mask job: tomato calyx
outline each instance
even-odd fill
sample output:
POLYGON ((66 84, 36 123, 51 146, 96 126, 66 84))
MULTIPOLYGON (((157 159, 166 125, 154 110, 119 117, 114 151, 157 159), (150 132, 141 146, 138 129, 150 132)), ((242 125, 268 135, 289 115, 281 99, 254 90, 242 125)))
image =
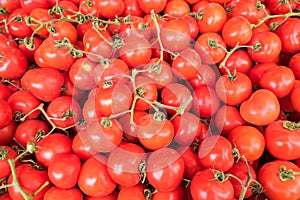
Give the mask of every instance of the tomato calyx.
POLYGON ((141 183, 145 183, 146 179, 146 160, 143 160, 139 163, 138 168, 138 169, 140 173, 141 179, 140 178, 141 182, 141 183))
POLYGON ((229 176, 225 175, 225 173, 221 171, 215 171, 214 174, 215 181, 216 180, 220 183, 222 183, 227 180, 228 180, 229 176))
POLYGON ((236 72, 237 72, 235 68, 233 72, 229 72, 227 76, 230 81, 232 82, 236 81, 237 77, 236 76, 236 72))
POLYGON ((6 159, 9 152, 7 149, 8 148, 2 147, 0 147, 0 160, 2 161, 6 159))
POLYGON ((77 116, 77 113, 71 110, 68 110, 63 113, 63 115, 59 118, 63 119, 66 119, 73 118, 77 116))
POLYGON ((9 14, 8 10, 5 8, 0 8, 0 14, 3 15, 9 14))
POLYGON ((149 73, 153 73, 160 74, 162 69, 162 65, 160 63, 156 63, 151 65, 150 65, 147 70, 149 73))
POLYGON ((281 181, 285 182, 286 181, 290 180, 294 180, 297 178, 294 176, 299 175, 300 175, 300 172, 295 172, 291 169, 287 170, 288 169, 284 166, 280 166, 280 170, 278 174, 279 177, 281 181))
POLYGON ((101 125, 105 128, 113 127, 112 126, 113 124, 110 118, 108 117, 103 117, 101 120, 100 125, 101 125))
POLYGON ((289 130, 292 131, 299 129, 300 129, 300 122, 298 122, 298 123, 285 120, 284 122, 283 120, 283 126, 284 128, 289 130))
POLYGON ((256 41, 253 45, 252 51, 259 51, 262 47, 261 43, 257 41, 257 43, 256 41))
POLYGON ((158 111, 154 113, 153 117, 154 121, 160 122, 164 121, 167 117, 166 117, 165 113, 158 111))

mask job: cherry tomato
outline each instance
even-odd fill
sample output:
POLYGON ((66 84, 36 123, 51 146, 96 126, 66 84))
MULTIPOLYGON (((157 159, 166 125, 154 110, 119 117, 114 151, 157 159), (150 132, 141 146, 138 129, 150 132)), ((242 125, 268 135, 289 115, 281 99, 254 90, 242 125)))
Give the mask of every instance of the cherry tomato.
POLYGON ((280 2, 276 0, 268 0, 266 3, 267 8, 269 9, 272 14, 284 14, 290 12, 290 10, 294 10, 296 8, 297 4, 296 2, 289 0, 284 2, 280 2))
POLYGON ((178 148, 178 152, 182 154, 182 158, 184 159, 185 164, 185 168, 184 177, 188 179, 192 179, 195 175, 196 173, 200 171, 203 167, 201 164, 198 156, 197 153, 195 153, 191 147, 186 147, 182 146, 178 148))
POLYGON ((300 67, 299 63, 300 57, 300 53, 297 53, 293 55, 290 59, 289 63, 289 67, 293 72, 297 80, 300 80, 300 67))
POLYGON ((83 195, 81 191, 80 190, 76 188, 67 189, 63 189, 53 186, 55 187, 51 187, 45 194, 43 199, 46 200, 54 200, 58 199, 71 200, 81 200, 83 199, 83 195))
POLYGON ((165 192, 163 192, 159 191, 152 195, 152 200, 160 200, 171 199, 176 200, 185 199, 185 196, 184 189, 180 186, 175 189, 171 191, 165 192))
POLYGON ((12 142, 15 135, 15 133, 17 126, 16 122, 12 120, 8 125, 3 128, 0 129, 0 145, 8 145, 12 142))
POLYGON ((140 7, 146 14, 150 14, 152 9, 154 12, 155 13, 160 13, 165 7, 167 3, 167 0, 138 0, 139 5, 140 7))
POLYGON ((48 9, 49 7, 50 6, 48 1, 31 0, 20 0, 20 4, 23 10, 27 12, 28 13, 29 13, 33 10, 37 8, 41 8, 48 9))
POLYGON ((11 169, 8 160, 11 159, 15 159, 18 155, 11 147, 7 146, 0 146, 0 152, 1 156, 0 161, 0 170, 1 168, 0 175, 0 179, 1 179, 8 177, 11 173, 11 169))
POLYGON ((145 195, 144 192, 146 188, 145 185, 141 184, 136 185, 131 187, 125 187, 120 190, 118 195, 117 200, 143 200, 145 199, 145 195))
POLYGON ((4 100, 0 100, 0 128, 4 128, 5 127, 11 122, 12 118, 12 109, 8 102, 4 100))
POLYGON ((120 16, 123 12, 125 7, 124 2, 123 0, 96 0, 96 7, 99 12, 100 15, 104 17, 109 19, 113 18, 117 16, 120 16))
POLYGON ((235 72, 240 72, 246 74, 248 74, 250 70, 252 67, 252 62, 251 58, 247 52, 247 51, 242 49, 238 49, 231 54, 227 60, 224 68, 223 66, 220 70, 224 75, 226 72, 225 67, 228 69, 232 72, 235 70, 237 71, 235 72))
POLYGON ((190 13, 190 7, 186 1, 182 0, 176 0, 172 1, 169 1, 164 9, 164 14, 171 17, 182 17, 190 13))
MULTIPOLYGON (((81 134, 85 134, 87 133, 82 133, 78 132, 80 133, 76 134, 72 141, 72 147, 73 153, 77 156, 83 161, 87 160, 88 159, 93 156, 96 152, 91 150, 91 147, 87 146, 89 145, 84 144, 80 136, 81 134)), ((87 130, 82 130, 82 132, 86 131, 87 130)))

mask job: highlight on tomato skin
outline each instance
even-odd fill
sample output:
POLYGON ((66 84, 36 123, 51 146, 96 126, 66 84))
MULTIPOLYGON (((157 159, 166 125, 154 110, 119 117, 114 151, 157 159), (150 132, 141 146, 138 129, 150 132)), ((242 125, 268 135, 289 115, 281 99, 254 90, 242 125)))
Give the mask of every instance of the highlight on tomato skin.
POLYGON ((300 3, 292 0, 114 0, 0 0, 0 200, 78 200, 167 200, 215 200, 300 199, 300 100, 300 56, 300 3))

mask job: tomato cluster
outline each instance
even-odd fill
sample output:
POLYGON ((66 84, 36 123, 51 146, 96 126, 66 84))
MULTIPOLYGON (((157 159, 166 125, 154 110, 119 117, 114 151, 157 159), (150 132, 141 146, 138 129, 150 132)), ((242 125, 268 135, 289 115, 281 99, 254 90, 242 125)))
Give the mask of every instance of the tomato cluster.
POLYGON ((300 3, 292 0, 85 0, 0 0, 0 200, 57 200, 121 200, 125 199, 146 200, 222 200, 247 199, 296 200, 300 198, 300 3))

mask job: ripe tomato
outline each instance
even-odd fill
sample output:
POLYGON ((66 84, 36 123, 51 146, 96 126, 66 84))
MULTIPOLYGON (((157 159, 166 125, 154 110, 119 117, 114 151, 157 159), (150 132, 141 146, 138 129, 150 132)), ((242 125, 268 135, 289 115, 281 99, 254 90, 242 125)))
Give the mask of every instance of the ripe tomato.
POLYGON ((36 69, 32 69, 27 71, 23 76, 21 80, 21 84, 23 88, 29 90, 34 96, 43 101, 49 102, 60 96, 64 82, 64 80, 63 76, 58 70, 50 68, 38 68, 36 69))
POLYGON ((146 170, 147 174, 147 178, 150 184, 156 189, 163 192, 167 191, 171 191, 177 188, 182 180, 184 173, 184 160, 176 150, 169 148, 161 148, 151 153, 147 160, 147 165, 146 170))
POLYGON ((146 188, 145 185, 141 184, 136 185, 131 187, 124 187, 120 190, 118 195, 117 200, 144 200, 145 198, 145 194, 144 192, 146 188))
MULTIPOLYGON (((35 193, 41 186, 47 182, 49 182, 49 184, 45 187, 36 195, 31 199, 36 200, 41 200, 46 192, 51 186, 50 180, 49 179, 47 175, 47 171, 35 169, 31 164, 22 164, 17 167, 16 168, 16 175, 21 188, 28 194, 31 195, 35 193)), ((20 192, 16 186, 13 186, 8 188, 8 192, 10 197, 15 200, 22 200, 24 199, 20 192)), ((13 179, 12 174, 8 179, 8 184, 12 183, 13 179)))
POLYGON ((96 7, 100 15, 108 19, 111 19, 117 17, 115 16, 120 16, 123 12, 125 7, 124 2, 123 0, 96 0, 96 7))
POLYGON ((186 1, 182 0, 176 0, 172 1, 169 1, 164 9, 164 14, 171 17, 181 17, 185 16, 190 13, 190 7, 188 3, 186 1))
POLYGON ((197 38, 199 31, 198 24, 196 20, 196 19, 191 16, 185 15, 187 16, 185 16, 181 18, 180 19, 188 24, 190 32, 190 36, 192 40, 193 38, 193 40, 197 38))
POLYGON ((168 50, 175 52, 181 51, 182 50, 189 46, 190 40, 190 32, 189 27, 184 21, 180 20, 171 20, 164 23, 164 24, 161 30, 160 35, 163 46, 168 50))
POLYGON ((125 6, 123 14, 123 16, 127 16, 128 15, 141 17, 144 16, 144 13, 140 7, 138 0, 124 0, 124 4, 125 6))
POLYGON ((252 46, 248 48, 248 52, 253 61, 254 61, 261 63, 274 62, 279 55, 281 51, 281 42, 279 37, 274 33, 269 31, 270 32, 261 32, 255 33, 253 34, 251 39, 247 45, 252 46))
POLYGON ((188 80, 192 88, 195 89, 198 87, 208 85, 206 86, 214 87, 216 80, 216 74, 215 70, 211 66, 204 64, 203 64, 199 67, 200 69, 200 71, 196 78, 190 79, 188 80))
POLYGON ((21 38, 30 37, 33 31, 32 30, 30 26, 25 23, 25 17, 28 16, 27 12, 23 9, 16 9, 10 16, 8 19, 9 19, 10 23, 8 23, 8 27, 9 33, 15 37, 21 38))
POLYGON ((70 189, 74 187, 77 183, 79 175, 81 165, 80 160, 76 155, 72 154, 61 154, 56 156, 55 156, 48 166, 48 176, 50 180, 53 184, 61 189, 70 189))
POLYGON ((270 124, 269 124, 265 132, 266 147, 271 154, 275 157, 279 159, 286 160, 292 160, 300 158, 300 154, 298 150, 300 147, 298 142, 300 138, 298 133, 300 132, 300 128, 294 127, 296 123, 287 121, 278 120, 274 122, 270 124), (281 152, 285 152, 284 154, 281 152))
POLYGON ((165 192, 157 191, 159 192, 157 192, 152 195, 152 200, 164 200, 168 199, 177 200, 185 199, 185 192, 183 188, 184 187, 178 186, 177 188, 171 191, 165 192))
POLYGON ((146 14, 150 14, 152 9, 154 12, 155 13, 160 13, 165 7, 167 3, 167 0, 138 0, 139 5, 140 7, 146 14))
POLYGON ((8 102, 4 100, 0 100, 0 128, 4 128, 5 127, 11 122, 12 118, 12 109, 8 102))
POLYGON ((160 119, 159 117, 157 120, 155 114, 150 114, 144 116, 138 121, 137 136, 138 137, 140 142, 143 146, 144 147, 150 150, 157 150, 167 146, 171 143, 174 136, 174 128, 172 123, 167 119, 160 119))
POLYGON ((15 159, 18 155, 11 147, 7 146, 0 146, 0 156, 1 154, 0 161, 0 170, 1 168, 0 175, 0 179, 6 178, 7 177, 11 174, 11 170, 10 166, 8 162, 9 159, 15 159))
POLYGON ((273 62, 269 62, 271 63, 261 63, 256 65, 250 70, 249 75, 248 75, 251 80, 253 85, 256 86, 260 86, 260 80, 264 72, 273 67, 277 66, 277 64, 273 62))
POLYGON ((48 9, 36 7, 29 10, 30 15, 29 16, 34 19, 38 21, 36 22, 32 20, 31 21, 31 26, 32 30, 36 32, 36 34, 43 38, 49 36, 49 32, 46 27, 47 26, 41 26, 39 22, 47 22, 53 19, 53 17, 49 14, 48 9))
POLYGON ((245 49, 238 49, 231 54, 225 64, 226 65, 219 70, 224 74, 226 73, 225 67, 227 68, 232 72, 235 70, 237 71, 235 72, 240 72, 246 74, 248 74, 250 70, 252 67, 252 62, 251 58, 245 49))
POLYGON ((231 131, 228 137, 228 139, 234 147, 238 149, 239 153, 242 155, 244 155, 248 162, 254 161, 260 158, 262 155, 264 151, 265 147, 265 140, 264 136, 259 130, 254 127, 250 126, 238 126, 231 131))
POLYGON ((233 106, 238 105, 247 100, 252 93, 252 84, 250 78, 246 75, 242 73, 238 72, 236 72, 231 75, 225 74, 223 75, 217 80, 215 88, 216 88, 216 92, 221 100, 228 105, 232 105, 233 106))
POLYGON ((113 180, 118 184, 119 184, 125 187, 131 187, 137 185, 140 181, 141 177, 141 173, 139 169, 141 162, 146 159, 146 154, 145 152, 139 145, 131 143, 122 143, 114 150, 110 153, 107 162, 107 169, 108 173, 112 179, 113 180))
POLYGON ((198 155, 192 149, 192 147, 181 146, 177 149, 180 154, 183 154, 180 156, 184 159, 185 165, 184 178, 188 179, 192 179, 198 171, 199 171, 203 168, 200 162, 198 155))
POLYGON ((300 61, 299 63, 300 59, 300 53, 297 53, 295 54, 290 58, 289 63, 289 67, 293 72, 297 80, 300 80, 300 61))
POLYGON ((293 108, 298 112, 300 112, 300 102, 299 104, 300 100, 299 101, 300 93, 300 87, 295 87, 292 91, 290 97, 290 99, 292 103, 293 108))
POLYGON ((111 194, 116 187, 116 183, 112 180, 107 171, 106 162, 106 158, 101 155, 97 155, 90 158, 84 162, 81 168, 80 175, 79 173, 78 185, 80 189, 84 194, 96 197, 103 197, 107 195, 111 194), (89 180, 93 180, 92 182, 89 180))
POLYGON ((220 107, 216 113, 213 118, 213 123, 221 134, 226 137, 227 137, 230 132, 235 128, 241 126, 246 125, 246 123, 241 116, 240 113, 236 107, 227 105, 224 105, 220 107))
POLYGON ((93 156, 96 152, 91 150, 91 147, 87 146, 89 145, 84 144, 80 136, 82 134, 88 134, 86 133, 80 133, 83 132, 87 131, 85 130, 81 130, 81 131, 82 132, 78 132, 79 133, 75 135, 72 141, 72 147, 73 153, 77 156, 83 161, 87 160, 88 159, 93 156))
POLYGON ((48 167, 51 162, 57 155, 62 154, 71 153, 72 151, 72 143, 70 138, 65 135, 57 133, 52 133, 52 134, 44 138, 37 142, 36 146, 38 147, 35 153, 35 154, 37 161, 46 167, 48 167))
MULTIPOLYGON (((116 191, 118 190, 114 190, 112 193, 103 197, 97 197, 89 196, 85 196, 84 200, 117 200, 119 192, 116 191)), ((125 197, 128 198, 128 196, 125 197)))
POLYGON ((264 193, 268 198, 273 200, 290 199, 299 199, 300 195, 300 176, 293 175, 293 171, 298 173, 300 169, 295 164, 288 161, 275 160, 271 162, 264 164, 260 169, 258 173, 258 180, 261 184, 264 189, 264 193))
POLYGON ((197 39, 194 47, 200 56, 203 63, 208 64, 215 64, 221 62, 224 58, 226 54, 225 50, 223 49, 226 49, 226 45, 222 38, 219 34, 208 32, 210 33, 205 33, 199 36, 197 39), (221 47, 218 46, 223 46, 221 47))
POLYGON ((216 170, 227 171, 233 166, 234 162, 234 158, 232 154, 232 146, 230 142, 224 137, 215 135, 216 136, 209 136, 205 138, 204 139, 200 144, 198 152, 198 157, 200 158, 200 162, 203 167, 208 168, 212 168, 216 170))
POLYGON ((23 75, 26 71, 28 68, 28 63, 26 57, 22 51, 16 48, 12 47, 5 47, 0 49, 0 73, 0 77, 8 79, 17 79, 23 76, 23 75))
POLYGON ((101 152, 110 152, 114 149, 121 143, 123 134, 120 123, 117 120, 113 119, 109 120, 103 117, 99 119, 100 123, 96 121, 92 122, 87 125, 87 131, 85 132, 81 132, 80 136, 82 140, 83 144, 85 144, 90 147, 91 147, 91 150, 101 152))
POLYGON ((225 9, 220 4, 216 3, 210 3, 206 5, 203 10, 200 11, 201 15, 200 14, 200 18, 198 21, 198 25, 199 31, 201 34, 206 33, 219 33, 222 29, 222 28, 225 23, 227 19, 227 15, 225 9))
POLYGON ((73 44, 75 44, 77 40, 77 31, 75 27, 69 22, 65 21, 58 21, 53 24, 53 28, 51 32, 51 37, 55 40, 61 40, 65 38, 66 38, 73 44))
POLYGON ((293 1, 289 0, 288 1, 280 2, 276 0, 268 0, 266 3, 267 8, 269 9, 272 14, 285 14, 290 12, 290 11, 295 9, 297 5, 297 3, 293 1))
POLYGON ((205 169, 200 171, 192 178, 190 189, 191 193, 193 199, 202 200, 226 200, 233 199, 234 195, 234 190, 233 186, 229 180, 225 180, 219 181, 213 169, 205 169))
POLYGON ((20 4, 23 10, 27 12, 28 13, 29 13, 33 10, 37 8, 41 8, 48 9, 50 5, 48 1, 42 1, 42 2, 38 0, 20 0, 20 4))
POLYGON ((215 91, 211 88, 207 86, 201 86, 197 88, 196 88, 193 95, 193 101, 192 108, 193 112, 199 114, 201 118, 206 118, 210 117, 214 114, 216 113, 220 106, 220 100, 218 96, 215 91))
POLYGON ((13 119, 8 125, 3 128, 0 129, 0 145, 8 145, 12 142, 15 135, 15 133, 17 126, 16 122, 13 119))
POLYGON ((264 126, 269 124, 276 120, 279 115, 280 111, 280 106, 279 102, 277 98, 271 91, 263 89, 261 89, 256 91, 251 95, 249 99, 245 101, 241 104, 240 111, 242 118, 247 122, 256 125, 260 126, 264 126))
POLYGON ((9 87, 3 84, 0 84, 0 99, 3 100, 7 101, 10 96, 11 96, 12 92, 9 88, 9 87))
POLYGON ((238 17, 233 17, 228 20, 224 25, 222 29, 222 37, 227 46, 233 47, 237 45, 237 44, 242 45, 243 45, 247 44, 250 40, 252 36, 252 30, 250 24, 248 20, 242 16, 236 16, 238 17))
POLYGON ((11 13, 16 9, 21 7, 20 2, 19 0, 15 0, 11 1, 1 0, 1 9, 4 9, 4 11, 8 11, 6 12, 11 13))
POLYGON ((63 189, 53 186, 55 187, 51 187, 45 194, 43 199, 46 200, 55 200, 59 199, 70 200, 81 200, 83 199, 83 195, 81 191, 80 190, 76 188, 67 189, 63 189))

